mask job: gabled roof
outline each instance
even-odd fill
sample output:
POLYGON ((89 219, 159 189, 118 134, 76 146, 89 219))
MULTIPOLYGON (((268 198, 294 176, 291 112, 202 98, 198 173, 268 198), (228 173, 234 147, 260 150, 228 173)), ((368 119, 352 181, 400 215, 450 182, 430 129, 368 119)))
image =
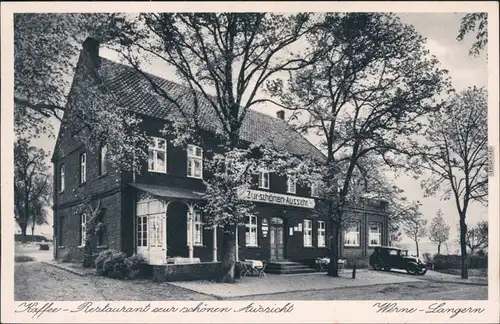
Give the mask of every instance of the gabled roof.
MULTIPOLYGON (((131 111, 141 114, 167 120, 171 119, 178 110, 170 101, 154 93, 148 80, 133 68, 101 57, 98 72, 101 79, 111 91, 122 106, 131 111)), ((326 157, 313 145, 283 120, 249 109, 243 121, 240 133, 241 139, 248 142, 269 145, 277 149, 287 151, 293 154, 322 160, 326 157)), ((189 113, 193 111, 193 96, 190 90, 186 87, 151 74, 147 75, 151 79, 171 96, 177 100, 184 111, 189 113)), ((208 100, 199 93, 198 99, 200 108, 198 113, 201 128, 206 131, 214 133, 222 129, 221 123, 208 100)))

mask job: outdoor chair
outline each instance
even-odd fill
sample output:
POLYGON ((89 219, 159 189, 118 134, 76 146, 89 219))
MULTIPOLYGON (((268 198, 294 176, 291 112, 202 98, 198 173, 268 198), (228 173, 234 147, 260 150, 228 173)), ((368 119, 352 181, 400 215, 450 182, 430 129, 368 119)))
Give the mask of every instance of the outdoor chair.
POLYGON ((265 273, 266 261, 263 260, 262 263, 262 267, 255 268, 256 274, 260 277, 265 277, 266 275, 265 273))
POLYGON ((252 273, 252 268, 247 264, 243 262, 241 262, 241 271, 240 275, 243 276, 250 275, 251 277, 252 273))
POLYGON ((338 272, 341 273, 344 271, 345 267, 346 260, 342 259, 339 259, 338 262, 338 272))

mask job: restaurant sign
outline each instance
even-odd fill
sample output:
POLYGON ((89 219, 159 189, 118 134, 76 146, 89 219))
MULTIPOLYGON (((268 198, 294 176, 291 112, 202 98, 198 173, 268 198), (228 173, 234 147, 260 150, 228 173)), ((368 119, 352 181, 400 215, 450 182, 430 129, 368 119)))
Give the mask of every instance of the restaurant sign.
POLYGON ((285 205, 289 206, 306 208, 313 209, 315 206, 315 200, 311 198, 301 197, 268 192, 250 189, 243 189, 239 191, 239 198, 245 200, 250 201, 267 203, 285 205))

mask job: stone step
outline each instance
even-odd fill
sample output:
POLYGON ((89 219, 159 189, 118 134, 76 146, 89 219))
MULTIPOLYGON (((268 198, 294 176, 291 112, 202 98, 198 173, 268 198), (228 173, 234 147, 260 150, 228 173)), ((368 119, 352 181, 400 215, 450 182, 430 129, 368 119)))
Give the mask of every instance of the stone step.
POLYGON ((299 268, 267 268, 267 266, 265 271, 266 273, 279 274, 286 274, 305 273, 311 273, 315 272, 315 270, 311 268, 307 267, 299 268))
POLYGON ((302 273, 308 273, 315 272, 315 269, 310 266, 297 262, 290 261, 286 260, 281 260, 279 261, 275 261, 269 262, 266 266, 266 272, 269 273, 281 274, 302 273))

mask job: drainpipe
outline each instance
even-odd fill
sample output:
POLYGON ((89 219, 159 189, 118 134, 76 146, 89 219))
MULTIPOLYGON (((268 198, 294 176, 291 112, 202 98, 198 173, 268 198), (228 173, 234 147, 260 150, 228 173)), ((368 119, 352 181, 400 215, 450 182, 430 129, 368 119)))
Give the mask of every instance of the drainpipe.
POLYGON ((217 225, 213 225, 213 262, 217 262, 217 225))
POLYGON ((189 243, 189 258, 192 262, 193 259, 194 253, 194 245, 193 247, 194 241, 194 209, 191 203, 188 207, 189 235, 190 238, 189 243))

